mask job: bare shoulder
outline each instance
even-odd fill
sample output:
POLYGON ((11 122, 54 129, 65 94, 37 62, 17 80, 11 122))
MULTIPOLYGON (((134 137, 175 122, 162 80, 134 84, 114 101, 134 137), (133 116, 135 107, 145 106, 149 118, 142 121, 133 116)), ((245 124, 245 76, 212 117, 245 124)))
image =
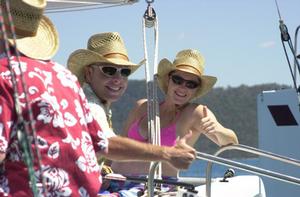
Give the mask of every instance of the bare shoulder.
POLYGON ((147 99, 139 99, 138 101, 137 99, 134 109, 135 109, 135 113, 140 113, 138 114, 142 113, 146 113, 145 112, 147 109, 147 99))
POLYGON ((129 115, 130 122, 136 119, 137 118, 138 118, 147 112, 147 99, 140 99, 136 101, 135 105, 131 111, 129 115))
POLYGON ((129 113, 125 122, 123 126, 124 134, 122 135, 127 136, 127 132, 133 122, 143 116, 147 111, 147 99, 139 99, 141 100, 137 100, 134 107, 133 107, 129 113))
MULTIPOLYGON (((202 105, 200 105, 196 103, 190 103, 184 107, 180 112, 179 118, 176 125, 177 127, 177 129, 178 135, 183 136, 189 131, 193 131, 193 134, 195 138, 199 134, 195 128, 195 124, 198 123, 201 118, 201 114, 197 111, 199 111, 199 109, 203 108, 202 105)), ((190 143, 192 144, 196 143, 192 140, 190 140, 190 143)))
POLYGON ((146 106, 147 104, 147 99, 143 98, 144 99, 140 99, 136 101, 136 105, 137 107, 146 106))
POLYGON ((178 125, 184 124, 182 125, 187 125, 192 124, 190 123, 194 121, 193 120, 197 118, 198 115, 196 115, 196 111, 199 104, 191 103, 189 103, 189 104, 182 108, 179 113, 180 113, 179 118, 179 123, 178 125))
POLYGON ((194 118, 194 116, 199 117, 197 116, 202 116, 204 105, 199 104, 195 103, 191 103, 185 107, 182 112, 188 116, 191 116, 191 114, 194 118))

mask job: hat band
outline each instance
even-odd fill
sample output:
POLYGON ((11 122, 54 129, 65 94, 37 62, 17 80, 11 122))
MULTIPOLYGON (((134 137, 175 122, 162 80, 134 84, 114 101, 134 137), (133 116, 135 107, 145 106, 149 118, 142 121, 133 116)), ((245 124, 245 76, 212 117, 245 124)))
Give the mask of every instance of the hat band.
POLYGON ((195 74, 197 73, 200 77, 202 74, 200 71, 192 66, 183 64, 179 64, 181 65, 176 65, 176 68, 183 68, 184 69, 193 70, 195 74))
POLYGON ((36 34, 36 30, 35 32, 29 31, 15 27, 15 30, 17 35, 21 35, 25 37, 28 36, 35 36, 36 34))
MULTIPOLYGON (((34 36, 35 36, 37 31, 33 31, 35 32, 31 31, 22 29, 15 26, 15 31, 18 36, 24 37, 31 36, 29 37, 34 36)), ((8 29, 10 29, 10 26, 6 24, 5 23, 5 28, 8 29)))
POLYGON ((108 53, 110 54, 105 54, 104 57, 109 58, 122 59, 128 61, 129 61, 128 57, 126 55, 118 53, 108 53))

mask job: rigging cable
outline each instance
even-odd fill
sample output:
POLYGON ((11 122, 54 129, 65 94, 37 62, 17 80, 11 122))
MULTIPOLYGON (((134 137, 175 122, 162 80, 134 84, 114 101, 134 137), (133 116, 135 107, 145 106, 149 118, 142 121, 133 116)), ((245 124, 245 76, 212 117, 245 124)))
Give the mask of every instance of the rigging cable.
POLYGON ((16 41, 16 34, 14 25, 12 17, 10 10, 9 0, 5 0, 5 8, 7 12, 7 16, 12 37, 13 46, 18 64, 18 68, 20 72, 21 83, 23 91, 23 95, 25 99, 25 104, 28 110, 29 120, 27 124, 22 115, 22 108, 19 99, 18 87, 16 74, 11 63, 12 57, 9 44, 7 33, 5 26, 4 19, 3 7, 0 5, 0 18, 1 32, 3 36, 4 42, 4 47, 11 76, 13 87, 13 94, 15 105, 15 110, 18 118, 17 123, 17 137, 23 152, 22 158, 23 156, 24 161, 28 168, 29 177, 30 181, 29 185, 31 188, 34 196, 38 196, 38 190, 37 188, 39 184, 37 183, 33 165, 34 159, 34 155, 32 151, 31 145, 33 141, 35 146, 35 150, 37 157, 38 161, 38 165, 40 172, 41 187, 43 188, 43 193, 47 195, 47 191, 42 169, 41 157, 40 153, 38 149, 38 142, 35 129, 34 123, 35 123, 31 106, 29 105, 29 101, 27 93, 27 89, 26 85, 22 71, 20 60, 20 54, 17 48, 16 41), (33 136, 31 138, 31 132, 33 136))
MULTIPOLYGON (((294 40, 295 38, 294 43, 294 48, 295 52, 294 52, 296 56, 297 54, 297 44, 298 32, 300 28, 300 24, 296 29, 295 31, 295 35, 294 40)), ((294 58, 294 69, 295 81, 297 81, 297 72, 296 74, 297 65, 298 61, 297 63, 297 58, 300 59, 300 53, 298 56, 297 55, 295 60, 294 58)))
POLYGON ((300 91, 297 87, 296 76, 296 71, 297 69, 300 75, 300 65, 298 59, 297 61, 296 51, 294 50, 297 50, 293 48, 293 45, 289 35, 287 26, 284 23, 281 17, 281 16, 277 0, 275 0, 277 11, 279 18, 279 27, 281 34, 281 40, 284 50, 285 54, 289 67, 293 81, 294 85, 294 87, 298 93, 300 91), (286 50, 285 43, 286 41, 292 53, 294 59, 295 69, 293 73, 292 67, 290 62, 289 57, 286 50))

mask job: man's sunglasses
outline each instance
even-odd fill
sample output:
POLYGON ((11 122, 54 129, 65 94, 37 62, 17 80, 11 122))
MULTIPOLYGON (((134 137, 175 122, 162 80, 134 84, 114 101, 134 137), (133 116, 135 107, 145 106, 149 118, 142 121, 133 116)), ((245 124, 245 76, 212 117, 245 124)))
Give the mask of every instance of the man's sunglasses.
POLYGON ((131 73, 131 69, 127 68, 119 68, 112 66, 101 66, 100 64, 99 68, 102 72, 103 73, 108 76, 110 77, 114 76, 118 71, 120 73, 122 77, 128 77, 131 73))
POLYGON ((185 87, 187 87, 189 89, 193 89, 197 88, 200 84, 198 82, 191 80, 187 80, 178 75, 171 75, 172 82, 177 85, 183 85, 181 84, 185 83, 185 87))

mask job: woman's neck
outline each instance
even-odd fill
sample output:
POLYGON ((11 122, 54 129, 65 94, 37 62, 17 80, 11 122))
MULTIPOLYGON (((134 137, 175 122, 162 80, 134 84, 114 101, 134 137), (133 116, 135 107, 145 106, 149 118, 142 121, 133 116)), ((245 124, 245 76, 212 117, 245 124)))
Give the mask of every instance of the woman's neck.
POLYGON ((185 103, 180 105, 176 104, 167 98, 166 98, 164 102, 162 103, 161 108, 162 109, 167 112, 168 110, 171 114, 172 112, 176 114, 179 110, 180 111, 188 105, 188 103, 185 103))
POLYGON ((167 101, 165 101, 160 107, 160 114, 166 115, 169 116, 175 117, 178 112, 181 111, 182 108, 180 108, 182 107, 173 103, 171 103, 167 101))

